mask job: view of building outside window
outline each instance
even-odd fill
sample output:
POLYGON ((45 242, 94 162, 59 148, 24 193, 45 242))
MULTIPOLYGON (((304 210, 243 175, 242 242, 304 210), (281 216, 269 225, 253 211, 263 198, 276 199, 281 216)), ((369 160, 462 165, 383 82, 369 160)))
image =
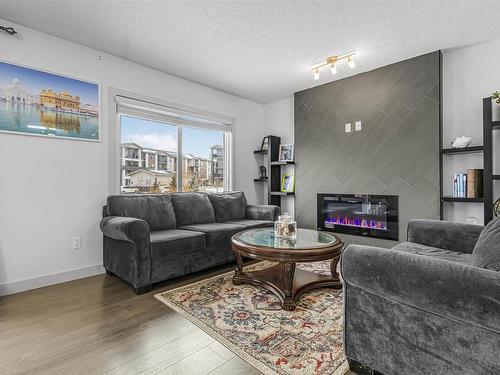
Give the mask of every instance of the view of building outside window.
POLYGON ((183 191, 195 191, 218 192, 223 191, 223 173, 224 159, 223 150, 224 132, 184 127, 182 139, 183 143, 182 147, 183 153, 183 191))
MULTIPOLYGON (((121 131, 121 148, 120 179, 121 193, 161 193, 177 191, 177 181, 179 174, 177 167, 177 129, 174 125, 121 115, 120 119, 121 131)), ((205 130, 185 127, 182 134, 183 144, 182 167, 183 191, 195 191, 214 192, 223 191, 223 178, 224 150, 223 145, 224 133, 220 131, 205 130)))

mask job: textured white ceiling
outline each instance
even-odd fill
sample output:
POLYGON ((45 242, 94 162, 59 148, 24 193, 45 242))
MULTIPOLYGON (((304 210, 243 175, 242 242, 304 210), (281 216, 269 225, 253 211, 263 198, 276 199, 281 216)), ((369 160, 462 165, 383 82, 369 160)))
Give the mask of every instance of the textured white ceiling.
POLYGON ((496 38, 500 13, 500 1, 465 0, 459 1, 440 0, 318 1, 231 1, 89 0, 0 0, 0 17, 75 42, 255 101, 265 103, 288 96, 297 91, 439 49, 458 47, 496 38), (339 66, 339 74, 333 77, 327 68, 322 72, 320 81, 314 81, 308 66, 330 55, 342 53, 357 49, 357 67, 352 71, 344 64, 339 66))

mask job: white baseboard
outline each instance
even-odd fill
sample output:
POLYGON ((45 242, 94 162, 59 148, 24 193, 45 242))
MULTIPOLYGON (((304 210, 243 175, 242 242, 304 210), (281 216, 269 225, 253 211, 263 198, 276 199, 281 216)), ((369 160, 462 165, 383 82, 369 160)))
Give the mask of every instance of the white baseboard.
POLYGON ((52 285, 74 280, 101 274, 105 272, 103 265, 94 265, 66 271, 58 273, 44 275, 32 278, 14 281, 0 284, 0 296, 3 296, 52 285))

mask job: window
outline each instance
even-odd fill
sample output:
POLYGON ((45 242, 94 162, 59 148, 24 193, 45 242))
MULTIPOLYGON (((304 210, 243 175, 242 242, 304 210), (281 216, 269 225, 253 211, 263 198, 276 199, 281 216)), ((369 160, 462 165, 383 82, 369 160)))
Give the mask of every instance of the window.
POLYGON ((177 152, 177 129, 174 125, 123 115, 120 118, 120 132, 121 136, 120 145, 121 149, 120 180, 121 192, 139 192, 144 193, 177 191, 175 161, 177 152))
POLYGON ((220 192, 224 190, 224 175, 223 171, 224 167, 224 132, 193 128, 184 127, 182 136, 183 144, 183 191, 190 191, 220 192), (214 156, 213 150, 219 150, 218 156, 214 156))
POLYGON ((219 192, 231 189, 231 126, 233 120, 222 122, 204 115, 198 118, 195 114, 157 105, 128 98, 121 99, 117 96, 117 105, 119 144, 119 184, 121 193, 146 193, 184 191, 219 192))

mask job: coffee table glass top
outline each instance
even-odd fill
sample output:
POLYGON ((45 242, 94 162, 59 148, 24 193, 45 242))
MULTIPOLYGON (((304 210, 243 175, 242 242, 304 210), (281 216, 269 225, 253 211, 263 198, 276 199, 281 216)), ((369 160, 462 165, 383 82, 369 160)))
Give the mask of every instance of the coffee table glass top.
POLYGON ((281 249, 305 249, 329 247, 340 241, 334 236, 328 233, 309 229, 297 228, 297 238, 293 240, 274 236, 274 229, 262 228, 257 229, 250 229, 236 234, 233 238, 236 241, 251 246, 272 248, 281 249))

